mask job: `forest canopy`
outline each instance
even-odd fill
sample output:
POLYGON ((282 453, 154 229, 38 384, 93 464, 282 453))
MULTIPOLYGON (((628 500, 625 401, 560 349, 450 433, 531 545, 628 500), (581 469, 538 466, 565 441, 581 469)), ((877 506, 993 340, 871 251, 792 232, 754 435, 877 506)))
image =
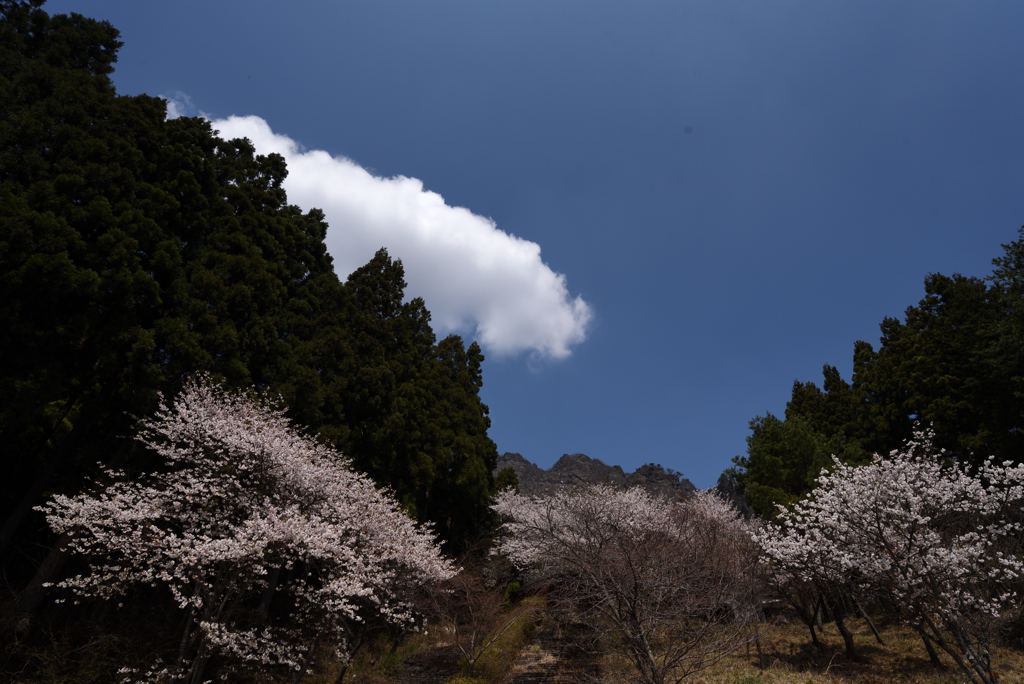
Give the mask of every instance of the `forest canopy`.
POLYGON ((37 561, 36 544, 49 539, 41 515, 31 510, 52 493, 77 494, 100 466, 140 475, 158 465, 131 437, 136 419, 154 411, 161 396, 173 398, 189 377, 205 372, 228 388, 252 388, 282 399, 295 423, 346 455, 355 467, 392 491, 410 515, 431 523, 446 542, 458 546, 479 533, 493 488, 496 447, 488 437, 488 409, 480 400, 482 353, 475 342, 467 346, 457 335, 436 340, 424 301, 406 295, 402 263, 382 248, 371 261, 341 281, 323 244, 327 228, 322 212, 289 205, 282 183, 288 171, 280 155, 257 155, 247 139, 222 140, 204 118, 167 118, 166 101, 146 95, 118 95, 110 78, 122 43, 118 31, 108 23, 74 14, 49 16, 38 2, 0 1, 0 332, 0 451, 6 455, 0 497, 4 570, 12 581, 26 581, 37 561))
POLYGON ((770 414, 751 420, 747 454, 736 457, 730 473, 738 482, 738 488, 759 515, 773 517, 776 504, 792 504, 812 490, 822 469, 832 466, 832 456, 849 465, 866 464, 874 453, 890 454, 912 437, 916 423, 933 431, 935 444, 955 460, 976 465, 988 457, 1020 463, 1024 457, 1024 231, 1022 227, 1016 240, 1003 246, 1003 254, 993 260, 994 271, 984 279, 959 275, 928 274, 924 281, 925 297, 906 309, 903 321, 888 317, 880 323, 881 337, 878 349, 863 340, 854 344, 852 381, 846 381, 831 364, 823 367, 823 385, 796 380, 783 419, 770 414))

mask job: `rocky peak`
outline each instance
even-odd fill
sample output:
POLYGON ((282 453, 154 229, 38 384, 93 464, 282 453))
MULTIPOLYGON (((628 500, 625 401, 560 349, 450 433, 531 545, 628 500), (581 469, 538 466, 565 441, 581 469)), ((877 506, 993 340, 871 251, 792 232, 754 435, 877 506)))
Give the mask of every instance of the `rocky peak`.
POLYGON ((559 487, 576 485, 607 484, 617 487, 641 486, 651 494, 673 500, 683 499, 696 489, 692 483, 671 469, 666 470, 660 465, 651 463, 640 467, 634 473, 626 474, 620 466, 610 466, 597 459, 590 458, 584 454, 565 454, 548 470, 543 470, 517 453, 507 452, 499 457, 495 473, 506 467, 512 467, 518 476, 520 492, 528 496, 546 496, 552 494, 559 487))

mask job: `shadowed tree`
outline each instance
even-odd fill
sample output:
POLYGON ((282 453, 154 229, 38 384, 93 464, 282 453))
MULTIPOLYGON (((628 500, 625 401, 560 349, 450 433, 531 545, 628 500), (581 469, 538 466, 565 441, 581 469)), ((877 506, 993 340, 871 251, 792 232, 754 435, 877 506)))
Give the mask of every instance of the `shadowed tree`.
MULTIPOLYGON (((382 254, 345 284, 339 282, 324 244, 327 226, 319 209, 304 213, 288 203, 282 184, 288 172, 280 155, 258 156, 247 140, 221 141, 204 119, 166 119, 166 102, 146 96, 118 97, 109 78, 122 42, 111 24, 75 15, 50 17, 37 2, 0 2, 0 320, 0 449, 5 455, 5 477, 0 483, 0 546, 48 540, 40 517, 30 511, 44 492, 77 492, 98 461, 136 475, 157 465, 129 439, 134 416, 152 412, 159 393, 173 397, 188 374, 206 370, 232 387, 253 385, 280 393, 298 421, 347 452, 380 483, 390 485, 419 519, 432 518, 448 539, 465 535, 475 519, 465 513, 486 507, 496 451, 486 436, 486 409, 478 397, 482 354, 454 340, 436 347, 422 300, 404 304, 401 265, 382 254), (445 484, 428 507, 425 493, 434 482, 445 484)), ((35 570, 35 559, 8 550, 2 560, 9 579, 20 583, 35 570)))
POLYGON ((428 311, 419 297, 403 304, 405 284, 403 266, 382 248, 368 264, 352 273, 344 286, 348 296, 353 353, 343 371, 350 381, 339 389, 339 400, 346 408, 347 435, 339 442, 344 451, 353 455, 355 466, 381 482, 389 482, 404 505, 422 519, 433 520, 445 540, 459 545, 483 532, 489 517, 487 502, 493 491, 493 474, 498 450, 486 434, 490 424, 487 407, 480 400, 483 355, 475 341, 467 350, 458 336, 450 336, 435 345, 428 311))
POLYGON ((531 580, 551 586, 550 597, 565 618, 586 624, 599 638, 600 652, 616 654, 632 664, 637 681, 647 684, 677 683, 711 665, 756 637, 755 622, 760 591, 757 555, 751 539, 752 528, 728 504, 711 492, 696 492, 685 501, 672 503, 654 498, 641 489, 618 490, 601 484, 582 488, 560 490, 546 499, 528 499, 508 489, 498 495, 495 510, 507 518, 497 547, 531 580))
POLYGON ((795 381, 784 422, 770 416, 752 421, 747 456, 735 458, 732 473, 747 499, 761 515, 772 515, 773 504, 792 502, 804 495, 831 453, 847 464, 863 463, 870 452, 886 454, 899 448, 913 433, 915 422, 932 427, 936 444, 957 459, 1024 461, 1024 345, 1019 344, 1024 334, 1024 228, 1018 240, 1004 246, 1004 255, 993 260, 995 268, 988 281, 959 275, 930 274, 925 280, 925 296, 917 305, 908 307, 903 320, 886 317, 880 325, 882 336, 878 349, 861 340, 855 344, 852 382, 847 383, 833 366, 825 365, 823 390, 809 382, 795 381))
MULTIPOLYGON (((839 433, 829 438, 814 430, 810 420, 798 415, 781 420, 769 413, 764 417, 756 417, 750 424, 751 434, 746 439, 748 445, 747 454, 733 459, 735 465, 726 472, 736 479, 738 491, 759 516, 770 520, 778 513, 777 506, 793 504, 814 488, 816 479, 823 469, 832 465, 832 456, 837 454, 843 462, 856 463, 864 462, 866 455, 856 445, 846 441, 839 433)), ((800 391, 807 392, 807 386, 814 387, 809 383, 800 387, 800 391)))

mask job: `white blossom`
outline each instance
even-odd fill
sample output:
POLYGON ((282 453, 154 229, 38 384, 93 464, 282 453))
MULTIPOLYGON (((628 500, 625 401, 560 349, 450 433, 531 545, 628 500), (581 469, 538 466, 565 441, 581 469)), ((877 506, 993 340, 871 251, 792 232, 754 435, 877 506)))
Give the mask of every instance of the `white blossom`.
POLYGON ((649 684, 676 682, 711 664, 754 636, 750 628, 755 616, 757 558, 749 527, 725 501, 708 492, 697 492, 684 502, 674 503, 655 498, 639 488, 620 490, 602 484, 583 488, 560 490, 548 498, 530 499, 508 490, 499 495, 493 509, 507 518, 497 546, 528 578, 551 585, 555 604, 599 634, 601 648, 617 652, 633 665, 640 681, 649 684))
POLYGON ((89 557, 91 571, 58 584, 81 596, 112 598, 140 584, 166 586, 177 605, 190 615, 176 666, 133 674, 138 681, 155 682, 176 678, 200 681, 204 665, 213 654, 235 661, 305 668, 313 645, 325 639, 343 645, 350 626, 373 616, 401 623, 413 620, 403 596, 409 586, 451 578, 455 569, 441 554, 430 532, 406 517, 389 492, 377 490, 369 477, 353 472, 347 458, 299 432, 279 409, 246 393, 228 393, 204 378, 188 382, 171 406, 162 405, 153 418, 142 421, 137 439, 164 459, 165 471, 129 482, 121 472, 103 469, 110 483, 74 497, 58 496, 41 508, 54 532, 70 534, 69 550, 89 557), (275 591, 287 614, 260 617, 252 607, 266 590, 275 591))
POLYGON ((990 462, 974 475, 931 444, 930 434, 919 433, 901 449, 861 467, 844 465, 836 459, 830 471, 823 471, 816 489, 790 509, 781 509, 778 524, 770 524, 754 535, 769 562, 800 580, 851 587, 859 592, 884 596, 900 607, 902 617, 950 654, 971 680, 979 684, 992 682, 989 648, 995 618, 1016 598, 1006 587, 1019 578, 1024 566, 1020 557, 1002 552, 1006 540, 1020 533, 1019 516, 1024 490, 1024 468, 990 462))

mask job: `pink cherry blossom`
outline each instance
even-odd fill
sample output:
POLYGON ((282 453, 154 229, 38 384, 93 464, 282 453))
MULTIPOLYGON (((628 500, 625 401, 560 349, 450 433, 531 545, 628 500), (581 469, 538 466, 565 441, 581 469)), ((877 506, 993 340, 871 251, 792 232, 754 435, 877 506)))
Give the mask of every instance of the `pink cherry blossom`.
POLYGON ((632 664, 640 681, 649 684, 676 682, 706 667, 757 635, 751 628, 757 616, 757 554, 750 539, 751 528, 726 502, 709 492, 697 492, 684 502, 676 503, 655 498, 639 488, 622 490, 602 485, 560 490, 548 498, 530 499, 507 490, 498 496, 494 509, 507 519, 497 546, 530 579, 553 588, 550 594, 567 619, 582 622, 597 635, 600 649, 617 653, 632 664))
POLYGON ((1020 534, 1021 503, 1024 499, 1024 468, 990 462, 976 474, 954 462, 946 453, 933 447, 928 433, 919 433, 901 449, 859 468, 836 462, 818 478, 818 485, 805 500, 780 513, 778 525, 768 525, 754 535, 769 562, 799 580, 848 588, 856 593, 885 597, 898 606, 904 619, 915 627, 925 640, 941 646, 975 684, 992 684, 990 644, 999 614, 1018 599, 1008 588, 1020 578, 1024 563, 1018 554, 1008 553, 1007 540, 1020 534))
POLYGON ((353 472, 347 458, 296 429, 278 408, 245 392, 226 392, 203 377, 187 383, 172 405, 162 405, 154 417, 142 421, 137 439, 163 459, 166 470, 130 482, 122 472, 104 469, 106 484, 74 497, 56 496, 42 508, 54 532, 71 534, 70 549, 89 558, 91 571, 58 584, 81 596, 110 599, 140 584, 166 586, 177 605, 189 615, 175 665, 142 672, 126 672, 125 681, 155 682, 173 679, 201 682, 208 659, 219 655, 224 672, 248 664, 279 665, 303 672, 317 643, 335 643, 339 657, 346 658, 346 637, 366 619, 412 622, 408 590, 414 586, 450 578, 455 569, 441 554, 432 534, 405 515, 389 492, 378 490, 367 476, 353 472))

